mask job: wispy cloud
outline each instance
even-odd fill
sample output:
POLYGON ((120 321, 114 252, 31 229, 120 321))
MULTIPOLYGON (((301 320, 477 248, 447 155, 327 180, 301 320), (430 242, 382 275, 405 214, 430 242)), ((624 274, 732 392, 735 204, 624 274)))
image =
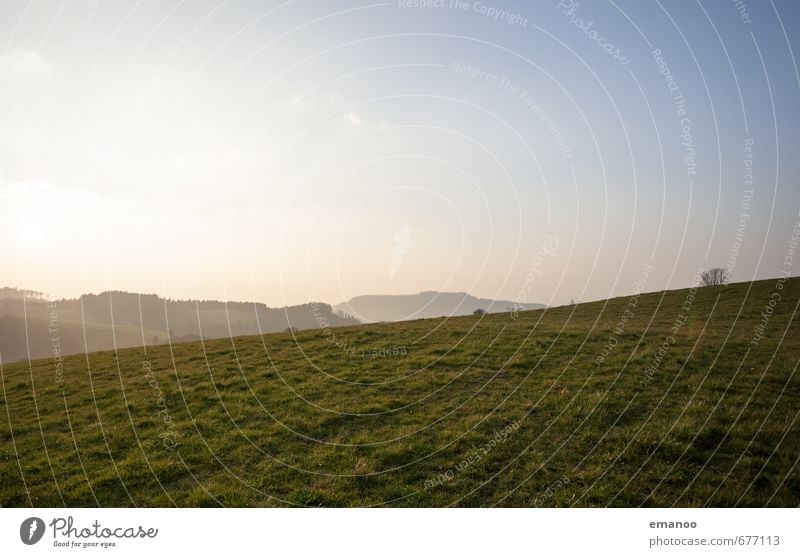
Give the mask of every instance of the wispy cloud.
POLYGON ((362 126, 367 124, 367 120, 362 117, 358 114, 352 111, 349 111, 344 116, 344 120, 350 124, 354 126, 362 126))
POLYGON ((32 51, 13 49, 0 55, 0 79, 5 84, 24 85, 33 80, 48 78, 51 74, 51 66, 37 53, 32 51))
POLYGON ((411 232, 411 226, 406 223, 401 228, 399 232, 394 235, 394 243, 391 256, 392 264, 390 268, 390 278, 393 278, 400 266, 404 257, 410 248, 412 243, 411 232))

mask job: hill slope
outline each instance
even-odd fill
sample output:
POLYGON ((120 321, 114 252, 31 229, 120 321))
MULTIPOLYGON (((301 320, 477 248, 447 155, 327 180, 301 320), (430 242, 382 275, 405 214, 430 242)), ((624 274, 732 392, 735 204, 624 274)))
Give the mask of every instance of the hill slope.
POLYGON ((278 334, 134 349, 65 358, 63 365, 50 359, 2 366, 2 402, 0 426, 0 505, 158 505, 633 506, 795 506, 800 504, 800 378, 796 372, 800 354, 799 279, 650 294, 530 312, 404 322, 278 334))
POLYGON ((355 297, 346 302, 334 306, 334 311, 340 314, 352 315, 360 321, 369 323, 384 322, 393 322, 425 318, 449 317, 472 314, 476 310, 480 309, 490 313, 543 309, 545 304, 533 303, 519 303, 510 301, 479 298, 463 292, 445 292, 425 291, 417 294, 403 295, 365 295, 355 297))

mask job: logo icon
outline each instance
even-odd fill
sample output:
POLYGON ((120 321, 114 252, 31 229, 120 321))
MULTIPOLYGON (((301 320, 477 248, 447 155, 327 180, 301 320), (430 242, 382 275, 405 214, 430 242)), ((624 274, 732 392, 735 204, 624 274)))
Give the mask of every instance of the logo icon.
POLYGON ((45 523, 41 518, 35 517, 30 517, 23 521, 20 527, 20 537, 23 543, 27 545, 33 545, 40 541, 44 534, 45 530, 45 523))

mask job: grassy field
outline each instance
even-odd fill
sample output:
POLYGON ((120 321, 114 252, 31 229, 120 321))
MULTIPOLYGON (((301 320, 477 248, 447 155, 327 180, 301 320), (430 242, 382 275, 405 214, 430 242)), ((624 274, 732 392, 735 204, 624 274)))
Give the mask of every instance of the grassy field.
POLYGON ((797 506, 800 502, 800 376, 796 373, 800 354, 800 279, 776 280, 658 293, 537 311, 339 328, 236 338, 67 357, 61 370, 53 359, 3 365, 0 417, 0 503, 4 506, 368 506, 797 506))

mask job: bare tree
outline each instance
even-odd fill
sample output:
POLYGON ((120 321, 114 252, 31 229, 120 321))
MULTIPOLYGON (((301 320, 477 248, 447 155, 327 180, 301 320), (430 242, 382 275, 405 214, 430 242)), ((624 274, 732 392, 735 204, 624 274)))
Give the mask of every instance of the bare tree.
POLYGON ((730 272, 727 270, 719 267, 716 267, 703 271, 700 276, 700 286, 715 286, 727 284, 730 278, 730 272))

